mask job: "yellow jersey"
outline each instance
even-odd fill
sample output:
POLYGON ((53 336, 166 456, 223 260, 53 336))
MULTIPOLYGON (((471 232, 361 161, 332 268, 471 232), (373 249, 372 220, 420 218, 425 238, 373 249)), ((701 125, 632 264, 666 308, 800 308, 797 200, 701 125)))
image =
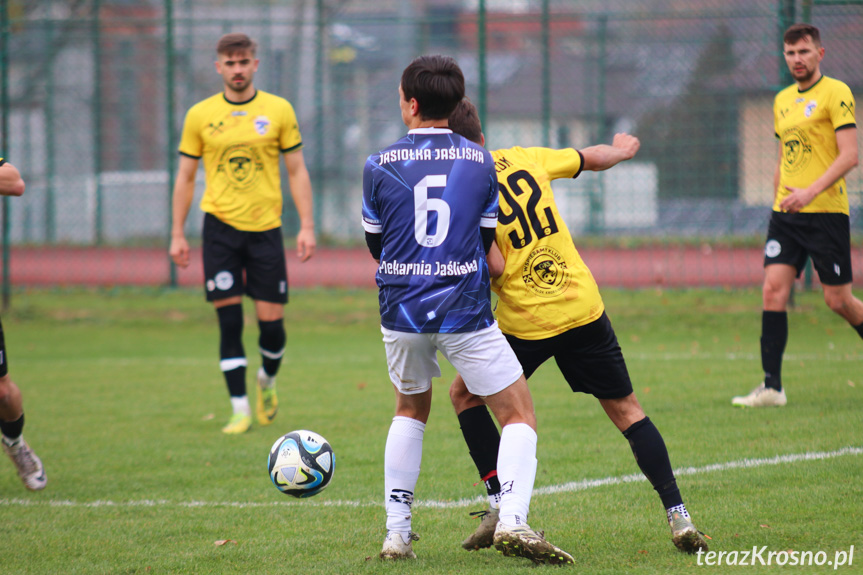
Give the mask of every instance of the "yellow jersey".
POLYGON ((195 104, 186 115, 179 149, 180 153, 193 158, 203 158, 206 180, 206 188, 200 205, 201 209, 237 229, 245 231, 264 231, 281 226, 282 197, 279 161, 281 154, 302 148, 302 140, 294 110, 291 104, 283 98, 258 90, 250 100, 240 103, 228 102, 223 92, 195 104))
POLYGON ((504 333, 528 340, 545 339, 597 320, 605 309, 595 279, 575 248, 571 235, 555 203, 551 183, 553 179, 578 177, 583 167, 583 156, 575 149, 515 148, 492 151, 499 184, 499 213, 495 240, 506 261, 504 274, 493 280, 492 288, 499 298, 496 314, 499 326, 504 333))
MULTIPOLYGON (((838 148, 835 135, 835 131, 856 126, 854 112, 855 102, 849 87, 842 82, 823 75, 814 85, 804 91, 799 91, 796 84, 789 86, 778 93, 774 102, 774 119, 775 133, 782 146, 782 154, 779 187, 775 196, 773 211, 780 211, 780 203, 790 193, 785 186, 805 188, 822 175, 838 156, 838 148)), ((803 213, 849 213, 846 179, 842 178, 821 193, 808 205, 802 209, 803 213)))

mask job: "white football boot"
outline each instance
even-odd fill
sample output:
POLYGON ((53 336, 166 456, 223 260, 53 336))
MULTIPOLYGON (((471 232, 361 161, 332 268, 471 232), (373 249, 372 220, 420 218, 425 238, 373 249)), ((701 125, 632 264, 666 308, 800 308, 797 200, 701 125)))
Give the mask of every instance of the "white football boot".
POLYGON ((21 438, 13 445, 9 445, 5 440, 0 440, 3 446, 4 451, 15 465, 19 476, 27 489, 34 491, 44 489, 47 483, 47 478, 40 458, 36 455, 25 441, 21 438))
POLYGON ((784 388, 780 391, 776 391, 775 389, 766 387, 764 381, 746 396, 737 396, 732 398, 732 405, 744 407, 780 407, 786 405, 787 399, 784 388))
POLYGON ((412 532, 408 533, 406 540, 403 535, 393 531, 389 531, 386 536, 380 556, 381 559, 389 560, 404 559, 416 559, 417 557, 412 548, 412 541, 419 541, 419 536, 412 532))

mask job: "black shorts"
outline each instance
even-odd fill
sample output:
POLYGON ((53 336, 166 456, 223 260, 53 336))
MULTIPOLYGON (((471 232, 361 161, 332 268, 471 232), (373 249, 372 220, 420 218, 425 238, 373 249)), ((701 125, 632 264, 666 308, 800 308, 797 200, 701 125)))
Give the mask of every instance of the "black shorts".
POLYGON ((844 285, 852 282, 852 273, 850 239, 850 219, 848 215, 839 213, 784 213, 773 211, 770 219, 765 246, 764 266, 775 264, 786 264, 796 267, 798 278, 805 266, 807 256, 811 257, 821 283, 827 285, 844 285))
POLYGON ((261 232, 240 231, 209 214, 205 214, 203 226, 203 263, 205 279, 205 289, 207 301, 214 301, 245 294, 255 300, 285 304, 288 300, 287 270, 281 228, 276 228, 261 232))
POLYGON ((7 352, 5 346, 5 340, 2 326, 2 322, 0 322, 0 377, 5 377, 8 373, 8 363, 7 352))
POLYGON ((573 391, 591 394, 599 399, 618 399, 630 395, 633 391, 631 382, 619 344, 609 318, 604 312, 600 318, 588 324, 574 328, 556 336, 541 340, 525 340, 509 335, 505 335, 523 368, 525 377, 529 378, 541 364, 553 356, 561 372, 573 391))

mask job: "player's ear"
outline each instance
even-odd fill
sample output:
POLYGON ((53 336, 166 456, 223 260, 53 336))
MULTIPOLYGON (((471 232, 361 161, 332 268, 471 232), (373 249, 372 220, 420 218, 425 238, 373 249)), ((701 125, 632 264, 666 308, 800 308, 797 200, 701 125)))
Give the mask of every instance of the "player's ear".
POLYGON ((481 146, 485 147, 485 138, 483 133, 481 133, 480 138, 480 142, 481 146))

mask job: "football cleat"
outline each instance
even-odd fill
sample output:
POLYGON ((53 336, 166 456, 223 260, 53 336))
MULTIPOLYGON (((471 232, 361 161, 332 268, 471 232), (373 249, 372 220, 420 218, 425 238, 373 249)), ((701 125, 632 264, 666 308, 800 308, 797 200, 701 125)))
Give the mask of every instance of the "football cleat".
POLYGON ((779 407, 787 405, 787 398, 784 389, 778 391, 772 388, 766 387, 764 381, 746 396, 737 396, 732 398, 732 405, 744 407, 768 407, 775 406, 779 407))
POLYGON ((698 531, 689 518, 687 518, 680 512, 674 511, 669 522, 673 537, 672 541, 678 550, 691 554, 697 553, 700 550, 704 552, 708 552, 708 546, 702 534, 698 531))
POLYGON ((44 489, 47 483, 47 478, 40 458, 34 453, 26 442, 21 438, 17 443, 11 446, 7 444, 5 440, 0 440, 3 446, 3 450, 15 464, 18 474, 27 489, 34 491, 44 489))
POLYGON ((278 411, 278 400, 275 385, 275 376, 268 376, 262 366, 257 373, 258 390, 256 402, 256 414, 258 422, 261 426, 266 426, 272 423, 278 411))
POLYGON ((544 535, 536 532, 527 525, 514 527, 498 522, 493 538, 495 548, 505 556, 524 557, 529 559, 536 564, 571 564, 575 561, 571 555, 545 540, 544 535))
POLYGON ((493 544, 494 533, 498 522, 500 513, 499 509, 489 507, 489 509, 471 513, 471 516, 480 518, 481 522, 473 534, 462 542, 462 548, 469 550, 474 550, 491 547, 493 544))
POLYGON ((234 413, 227 424, 222 428, 222 432, 226 434, 241 434, 247 432, 251 428, 252 420, 251 416, 243 413, 234 413))
POLYGON ((412 541, 419 541, 419 536, 411 531, 407 535, 407 539, 399 533, 392 531, 388 531, 380 554, 380 558, 386 560, 409 559, 416 559, 417 557, 412 548, 412 541))

